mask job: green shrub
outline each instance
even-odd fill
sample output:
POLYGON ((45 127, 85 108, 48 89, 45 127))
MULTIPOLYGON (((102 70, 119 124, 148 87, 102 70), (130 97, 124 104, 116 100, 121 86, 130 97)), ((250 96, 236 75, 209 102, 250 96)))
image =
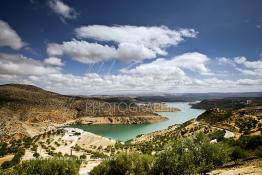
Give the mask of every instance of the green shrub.
POLYGON ((8 173, 6 174, 15 175, 78 175, 81 161, 80 163, 78 160, 74 159, 63 159, 53 158, 51 159, 39 159, 27 161, 22 162, 21 164, 17 165, 8 173))
POLYGON ((225 130, 217 130, 213 132, 208 135, 209 136, 211 140, 216 139, 218 142, 224 140, 224 136, 226 132, 225 130))
POLYGON ((80 156, 80 159, 86 159, 87 156, 84 154, 80 156))
POLYGON ((255 152, 256 156, 260 157, 261 159, 262 157, 262 146, 260 146, 255 152))
POLYGON ((90 173, 90 175, 102 175, 100 174, 107 175, 124 175, 128 174, 139 175, 145 175, 150 174, 150 170, 152 167, 153 163, 153 159, 151 156, 147 155, 140 154, 136 152, 132 153, 122 153, 115 155, 112 159, 103 161, 102 163, 93 169, 90 173))
POLYGON ((231 160, 233 160, 242 159, 247 157, 247 154, 244 149, 239 146, 235 146, 233 147, 232 148, 232 153, 230 154, 231 160))
POLYGON ((226 145, 224 145, 221 143, 217 143, 211 144, 209 138, 202 134, 197 134, 195 136, 178 140, 167 145, 164 151, 161 152, 157 157, 153 167, 152 174, 157 174, 155 175, 164 174, 180 175, 187 174, 194 174, 205 173, 214 168, 223 165, 229 158, 229 154, 230 152, 226 145))
POLYGON ((258 121, 252 118, 240 118, 236 123, 236 124, 240 129, 240 131, 245 133, 246 134, 250 133, 251 130, 255 128, 258 122, 258 121))
POLYGON ((11 167, 15 165, 16 164, 12 161, 4 161, 6 162, 2 163, 1 167, 2 169, 6 169, 11 167))
POLYGON ((75 145, 74 150, 78 152, 82 149, 81 148, 79 145, 75 145))
POLYGON ((40 154, 36 152, 32 155, 36 158, 40 157, 40 154))
POLYGON ((105 154, 101 152, 93 151, 90 152, 91 154, 90 158, 93 159, 100 158, 104 159, 102 158, 106 158, 109 157, 105 154))
POLYGON ((262 136, 260 135, 258 136, 241 136, 237 142, 238 145, 244 149, 251 150, 253 150, 257 148, 262 145, 262 136))

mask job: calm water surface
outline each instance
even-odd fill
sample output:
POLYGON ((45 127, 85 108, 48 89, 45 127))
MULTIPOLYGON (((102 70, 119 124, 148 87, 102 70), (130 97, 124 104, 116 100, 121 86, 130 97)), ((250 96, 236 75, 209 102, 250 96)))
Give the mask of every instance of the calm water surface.
POLYGON ((189 103, 181 102, 175 102, 173 103, 165 103, 170 106, 179 108, 182 111, 174 112, 159 112, 157 113, 161 115, 169 118, 169 120, 152 124, 134 124, 130 125, 120 124, 111 124, 89 125, 72 125, 69 127, 73 127, 82 129, 105 137, 110 138, 121 141, 126 141, 130 139, 135 138, 137 135, 142 134, 153 132, 159 130, 168 128, 168 126, 175 124, 180 124, 193 118, 195 118, 199 115, 204 112, 204 110, 196 109, 192 109, 189 103))

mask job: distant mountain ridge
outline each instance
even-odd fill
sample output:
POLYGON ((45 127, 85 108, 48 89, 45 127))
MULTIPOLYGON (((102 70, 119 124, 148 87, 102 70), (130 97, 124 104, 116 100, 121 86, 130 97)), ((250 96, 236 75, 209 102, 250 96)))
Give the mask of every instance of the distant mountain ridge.
POLYGON ((262 97, 262 92, 245 92, 241 93, 191 93, 175 94, 159 96, 139 96, 135 98, 135 99, 139 101, 158 102, 188 102, 205 100, 212 99, 234 98, 247 97, 262 97))

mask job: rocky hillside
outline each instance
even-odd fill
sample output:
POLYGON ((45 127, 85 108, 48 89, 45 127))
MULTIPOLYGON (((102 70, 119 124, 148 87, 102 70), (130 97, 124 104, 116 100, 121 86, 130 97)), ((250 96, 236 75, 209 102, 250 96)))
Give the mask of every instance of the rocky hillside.
MULTIPOLYGON (((145 116, 151 116, 151 121, 155 116, 157 121, 164 119, 150 111, 142 109, 134 103, 133 103, 131 98, 126 98, 123 100, 116 98, 99 98, 70 96, 66 96, 44 90, 40 88, 31 85, 11 84, 0 85, 0 139, 8 138, 7 139, 15 137, 19 138, 25 136, 31 136, 47 129, 50 125, 63 124, 69 122, 73 122, 86 117, 91 118, 102 117, 109 118, 108 121, 113 121, 114 117, 123 117, 141 116, 144 122, 148 121, 142 117, 145 116)), ((125 120, 127 124, 129 120, 125 120)), ((137 118, 135 121, 138 123, 137 118)))
POLYGON ((251 108, 243 108, 238 110, 230 111, 225 110, 217 108, 210 109, 199 116, 197 117, 197 121, 201 121, 200 122, 209 124, 213 126, 216 126, 220 128, 224 128, 230 130, 230 131, 239 133, 248 134, 255 133, 260 131, 262 126, 262 108, 258 107, 257 106, 255 110, 255 108, 249 109, 251 108))
POLYGON ((234 98, 215 99, 206 100, 200 101, 202 102, 192 104, 192 107, 195 108, 200 109, 204 109, 208 110, 214 108, 218 108, 228 110, 235 110, 243 108, 252 107, 262 106, 262 97, 246 97, 236 98, 236 97, 234 98))

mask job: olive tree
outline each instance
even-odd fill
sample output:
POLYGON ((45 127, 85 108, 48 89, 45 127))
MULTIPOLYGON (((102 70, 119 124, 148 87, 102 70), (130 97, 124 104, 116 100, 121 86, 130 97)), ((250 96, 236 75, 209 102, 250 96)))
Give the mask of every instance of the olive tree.
POLYGON ((198 134, 191 137, 178 140, 168 144, 163 151, 158 154, 152 170, 152 174, 174 175, 203 173, 204 175, 210 170, 218 166, 220 166, 228 160, 229 160, 229 150, 226 145, 224 145, 221 143, 211 143, 209 138, 202 134, 198 134))

